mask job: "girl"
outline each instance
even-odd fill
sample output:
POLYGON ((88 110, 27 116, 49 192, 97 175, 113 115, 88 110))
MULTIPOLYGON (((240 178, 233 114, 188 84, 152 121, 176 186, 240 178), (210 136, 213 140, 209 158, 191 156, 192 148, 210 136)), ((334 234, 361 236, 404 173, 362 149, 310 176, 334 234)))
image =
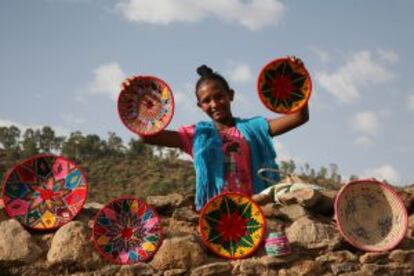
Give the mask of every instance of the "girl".
MULTIPOLYGON (((234 98, 234 92, 229 86, 227 81, 219 74, 203 64, 196 70, 200 77, 196 84, 195 91, 198 107, 212 119, 208 122, 201 121, 195 125, 180 127, 178 131, 164 130, 152 136, 141 137, 143 142, 154 145, 179 148, 193 157, 196 175, 196 188, 195 203, 196 209, 200 210, 209 199, 220 193, 228 191, 239 192, 249 195, 261 192, 268 186, 257 176, 257 172, 261 167, 272 168, 277 168, 275 161, 276 154, 272 142, 271 137, 284 133, 303 124, 309 120, 309 114, 307 106, 294 113, 276 118, 266 119, 262 117, 256 117, 249 119, 241 119, 233 116, 231 109, 231 104, 234 98)), ((279 175, 273 175, 275 182, 279 180, 279 175)), ((294 62, 302 62, 299 60, 294 58, 294 62)))

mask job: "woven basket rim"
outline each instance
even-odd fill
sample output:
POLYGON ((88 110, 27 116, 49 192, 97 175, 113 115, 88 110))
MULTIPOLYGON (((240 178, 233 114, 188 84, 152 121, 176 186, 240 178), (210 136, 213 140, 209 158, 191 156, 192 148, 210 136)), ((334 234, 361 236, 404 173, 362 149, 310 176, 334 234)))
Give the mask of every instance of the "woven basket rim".
POLYGON ((4 209, 9 218, 13 218, 4 199, 6 195, 6 191, 5 191, 8 180, 14 171, 20 166, 32 160, 43 158, 47 158, 62 159, 69 163, 73 164, 80 173, 85 182, 85 197, 77 213, 72 216, 67 222, 59 224, 53 227, 45 228, 37 228, 27 224, 23 223, 21 224, 28 228, 35 231, 44 231, 55 230, 59 228, 73 220, 81 211, 84 207, 87 200, 89 189, 89 182, 87 176, 84 171, 82 167, 80 166, 74 161, 64 156, 50 153, 42 153, 40 154, 36 154, 29 157, 23 159, 15 163, 4 175, 2 186, 2 198, 4 209))
POLYGON ((375 179, 359 179, 350 182, 346 184, 340 189, 335 198, 334 207, 334 218, 336 222, 337 227, 340 233, 345 239, 348 242, 355 247, 364 251, 381 252, 390 250, 396 247, 401 241, 405 236, 406 232, 408 228, 408 214, 406 209, 402 200, 395 190, 389 185, 383 182, 381 182, 375 179), (353 188, 357 185, 364 185, 362 184, 375 185, 393 197, 396 201, 403 216, 402 224, 403 230, 399 233, 401 234, 386 246, 380 248, 376 248, 371 245, 369 246, 361 242, 350 237, 346 233, 344 229, 344 222, 339 220, 339 206, 343 199, 343 195, 351 188, 353 188))
POLYGON ((138 80, 143 79, 152 80, 156 82, 160 83, 167 88, 168 91, 171 98, 171 114, 165 124, 163 125, 158 129, 154 131, 147 133, 138 131, 130 126, 122 117, 121 114, 120 101, 123 96, 126 92, 127 91, 123 88, 122 88, 118 95, 117 102, 117 112, 118 116, 122 123, 127 129, 136 134, 143 136, 155 135, 165 129, 170 123, 174 115, 175 109, 175 103, 173 91, 166 81, 160 78, 152 75, 136 75, 131 77, 132 80, 138 80))
MULTIPOLYGON (((281 57, 275 58, 263 65, 257 77, 256 86, 257 93, 259 97, 260 100, 265 107, 272 112, 276 112, 272 107, 268 106, 262 95, 260 87, 260 80, 263 75, 268 68, 270 66, 274 64, 274 63, 285 62, 291 63, 292 62, 290 57, 288 56, 283 56, 285 57, 281 57)), ((313 85, 312 83, 312 79, 309 72, 303 63, 301 66, 304 70, 306 76, 309 81, 309 92, 306 96, 306 97, 301 104, 301 105, 294 109, 287 111, 289 112, 283 112, 286 114, 290 114, 295 112, 307 104, 312 94, 312 89, 313 85)))
POLYGON ((164 236, 162 224, 161 217, 158 213, 155 208, 150 205, 145 201, 130 195, 123 195, 109 201, 95 214, 91 231, 92 231, 91 236, 95 249, 98 251, 102 258, 111 263, 121 265, 129 265, 138 263, 142 262, 146 262, 152 259, 161 246, 162 242, 163 242, 164 236), (95 231, 96 223, 97 219, 104 209, 110 206, 115 202, 123 200, 136 200, 143 203, 148 207, 146 208, 151 208, 153 213, 158 217, 160 221, 159 230, 160 234, 160 238, 158 242, 156 250, 144 260, 139 261, 135 262, 131 262, 123 263, 103 252, 99 246, 96 239, 95 235, 95 231))
POLYGON ((204 206, 201 211, 199 217, 199 224, 198 226, 201 238, 201 240, 206 247, 212 252, 217 255, 226 259, 234 260, 246 258, 252 255, 259 247, 263 243, 266 230, 266 219, 260 206, 248 195, 242 193, 236 192, 225 192, 215 196, 209 200, 204 206), (208 206, 213 202, 219 198, 223 197, 230 195, 240 196, 246 198, 257 208, 260 214, 263 218, 263 228, 262 235, 259 242, 253 248, 250 253, 244 255, 239 257, 233 256, 228 256, 223 254, 219 254, 205 239, 205 237, 201 230, 201 223, 203 219, 208 206))

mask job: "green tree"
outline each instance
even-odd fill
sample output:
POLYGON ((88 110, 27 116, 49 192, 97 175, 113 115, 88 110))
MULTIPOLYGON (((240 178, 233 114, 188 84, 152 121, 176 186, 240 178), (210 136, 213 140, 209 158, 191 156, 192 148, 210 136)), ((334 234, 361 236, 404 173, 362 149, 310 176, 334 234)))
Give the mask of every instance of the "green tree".
POLYGON ((326 167, 322 166, 317 174, 317 177, 320 179, 327 179, 328 171, 326 167))
POLYGON ((79 160, 81 157, 83 152, 82 151, 82 145, 85 138, 82 133, 83 132, 77 131, 76 132, 72 132, 67 140, 63 142, 62 149, 62 154, 72 159, 76 159, 79 160))
POLYGON ((124 154, 126 150, 126 148, 123 144, 122 138, 121 138, 115 134, 117 133, 112 132, 108 132, 109 138, 108 136, 107 144, 110 154, 114 154, 119 156, 124 154))
POLYGON ((87 135, 84 140, 83 139, 80 146, 83 157, 88 158, 95 158, 104 156, 107 151, 107 145, 105 140, 101 140, 101 138, 97 135, 91 134, 93 135, 87 135))
POLYGON ((23 140, 21 141, 21 145, 23 152, 23 156, 28 157, 39 153, 39 151, 37 143, 35 137, 35 132, 33 129, 29 128, 27 129, 26 129, 23 135, 23 140))
POLYGON ((19 140, 21 132, 16 126, 13 125, 9 127, 0 127, 0 142, 6 150, 13 149, 18 150, 19 148, 19 140))
POLYGON ((282 161, 280 165, 280 169, 282 173, 283 174, 292 174, 294 173, 296 169, 296 165, 294 161, 292 160, 288 160, 290 161, 282 161))
POLYGON ((139 140, 133 138, 129 140, 128 147, 129 145, 128 154, 131 158, 132 157, 142 156, 147 158, 152 157, 153 157, 153 154, 152 147, 146 144, 139 140))

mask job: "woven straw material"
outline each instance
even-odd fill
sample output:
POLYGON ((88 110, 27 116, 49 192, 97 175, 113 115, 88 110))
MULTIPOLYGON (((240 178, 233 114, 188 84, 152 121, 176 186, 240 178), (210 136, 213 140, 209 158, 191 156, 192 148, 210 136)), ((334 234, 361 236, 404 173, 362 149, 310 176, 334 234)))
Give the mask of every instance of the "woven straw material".
POLYGON ((339 230, 346 240, 356 247, 363 250, 370 251, 385 251, 394 248, 404 238, 407 228, 407 212, 401 200, 391 187, 383 183, 372 180, 360 180, 348 184, 341 189, 337 196, 335 204, 335 214, 339 230))
POLYGON ((294 61, 289 58, 280 58, 275 60, 274 60, 265 65, 258 76, 257 87, 259 97, 263 104, 271 111, 279 113, 292 113, 303 107, 308 101, 310 97, 312 89, 312 84, 310 76, 303 64, 294 61))
POLYGON ((160 79, 150 76, 136 76, 129 81, 130 85, 126 87, 120 92, 118 100, 118 111, 122 122, 131 131, 140 135, 152 135, 157 133, 164 129, 169 123, 172 118, 174 111, 174 101, 172 91, 166 83, 160 79))
POLYGON ((112 201, 99 211, 95 218, 93 229, 93 240, 96 248, 101 255, 107 260, 113 263, 120 264, 130 264, 147 261, 153 256, 158 249, 162 241, 162 232, 161 221, 159 216, 154 209, 144 202, 138 199, 130 197, 123 197, 112 201))
POLYGON ((214 253, 222 257, 230 259, 237 259, 246 257, 254 252, 258 247, 263 239, 265 227, 265 218, 260 208, 250 197, 237 193, 225 193, 211 199, 204 207, 201 212, 199 222, 199 227, 204 244, 214 253))
POLYGON ((38 230, 55 229, 65 224, 75 217, 82 208, 86 200, 88 185, 85 177, 80 168, 73 162, 63 157, 47 154, 34 156, 19 163, 12 168, 5 177, 3 188, 3 197, 6 211, 10 218, 14 218, 27 227, 38 230))
POLYGON ((265 239, 265 246, 266 254, 269 256, 282 256, 287 255, 291 253, 291 249, 290 244, 286 236, 283 232, 273 232, 269 234, 268 238, 265 239))

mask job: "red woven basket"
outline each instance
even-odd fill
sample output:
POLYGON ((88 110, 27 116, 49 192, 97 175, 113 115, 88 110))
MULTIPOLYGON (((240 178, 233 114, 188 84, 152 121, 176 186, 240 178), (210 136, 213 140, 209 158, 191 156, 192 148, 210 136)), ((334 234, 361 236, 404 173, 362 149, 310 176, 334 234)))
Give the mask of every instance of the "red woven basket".
POLYGON ((129 80, 130 85, 123 88, 120 93, 118 99, 118 113, 122 122, 128 129, 137 134, 142 136, 149 135, 153 135, 159 132, 168 126, 174 114, 174 100, 172 91, 168 85, 162 80, 153 76, 135 76, 129 80))
POLYGON ((43 154, 34 156, 19 163, 9 170, 4 179, 3 186, 3 198, 6 212, 9 217, 16 219, 24 225, 30 228, 38 230, 44 230, 55 229, 63 225, 73 219, 83 207, 87 196, 88 184, 85 176, 81 170, 74 162, 62 157, 49 154, 43 154))

